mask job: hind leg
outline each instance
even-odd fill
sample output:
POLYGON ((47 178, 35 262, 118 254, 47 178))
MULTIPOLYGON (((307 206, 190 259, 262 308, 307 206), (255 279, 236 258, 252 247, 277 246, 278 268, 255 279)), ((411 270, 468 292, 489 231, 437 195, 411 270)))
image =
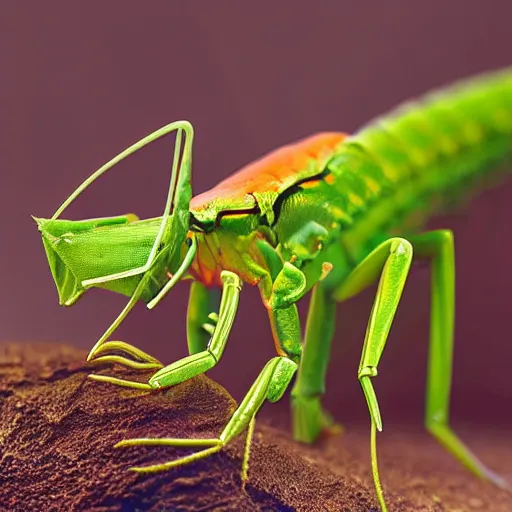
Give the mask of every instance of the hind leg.
POLYGON ((416 255, 431 262, 431 320, 427 383, 425 424, 429 432, 453 455, 474 474, 504 488, 509 487, 504 479, 486 467, 455 434, 449 424, 449 413, 454 335, 455 285, 455 269, 453 235, 451 231, 441 230, 422 234, 410 239, 416 255))

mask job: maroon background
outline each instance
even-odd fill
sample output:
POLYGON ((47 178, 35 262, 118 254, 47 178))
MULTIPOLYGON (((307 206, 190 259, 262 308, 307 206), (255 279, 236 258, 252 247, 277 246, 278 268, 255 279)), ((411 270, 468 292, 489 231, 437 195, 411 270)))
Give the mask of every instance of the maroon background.
MULTIPOLYGON (((257 8, 252 2, 133 2, 3 1, 0 20, 1 240, 2 305, 0 309, 0 338, 7 340, 60 340, 89 349, 127 300, 99 290, 89 293, 75 308, 60 309, 38 233, 29 215, 50 216, 69 193, 96 168, 135 140, 174 119, 189 118, 196 128, 193 175, 195 192, 203 191, 234 170, 268 150, 318 130, 352 130, 398 102, 459 77, 511 64, 511 0, 486 2, 469 0, 423 2, 385 1, 261 2, 257 8)), ((512 273, 510 268, 512 188, 510 184, 481 196, 461 215, 437 220, 432 226, 453 228, 456 235, 458 285, 455 373, 453 411, 458 421, 512 423, 512 383, 508 375, 512 358, 510 328, 512 273)), ((386 424, 402 416, 418 422, 422 421, 428 322, 428 270, 417 268, 412 274, 380 368, 377 387, 386 424)), ((129 160, 82 197, 68 213, 73 218, 135 212, 144 217, 162 211, 171 152, 169 143, 160 143, 129 160)), ((327 404, 342 421, 367 418, 366 407, 355 375, 373 291, 342 305, 329 375, 327 404)), ((239 399, 266 360, 274 354, 268 323, 256 289, 244 288, 240 310, 224 359, 211 373, 239 399)), ((187 286, 183 284, 154 312, 138 306, 116 335, 169 362, 186 354, 185 321, 187 286)))

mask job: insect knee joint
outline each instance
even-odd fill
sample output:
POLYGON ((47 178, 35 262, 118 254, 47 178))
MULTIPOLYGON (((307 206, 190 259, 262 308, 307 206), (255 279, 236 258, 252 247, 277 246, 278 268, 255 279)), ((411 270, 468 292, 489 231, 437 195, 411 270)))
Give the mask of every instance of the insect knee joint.
POLYGON ((376 367, 372 366, 367 366, 362 368, 361 368, 358 373, 358 379, 360 380, 364 377, 370 377, 372 378, 377 376, 378 375, 378 371, 376 367))

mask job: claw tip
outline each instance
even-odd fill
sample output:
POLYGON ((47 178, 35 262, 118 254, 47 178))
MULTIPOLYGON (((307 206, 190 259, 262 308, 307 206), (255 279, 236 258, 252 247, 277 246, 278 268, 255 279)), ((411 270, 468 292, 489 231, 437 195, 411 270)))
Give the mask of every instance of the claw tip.
POLYGON ((158 389, 161 388, 161 385, 159 381, 157 380, 150 379, 148 382, 149 386, 154 389, 158 389))

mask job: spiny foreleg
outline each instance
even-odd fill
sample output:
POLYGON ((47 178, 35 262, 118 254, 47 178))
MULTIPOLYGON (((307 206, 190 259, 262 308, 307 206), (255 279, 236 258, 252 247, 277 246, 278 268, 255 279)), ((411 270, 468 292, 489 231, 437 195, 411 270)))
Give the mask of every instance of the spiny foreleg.
MULTIPOLYGON (((190 355, 206 350, 209 340, 213 334, 218 321, 218 313, 212 312, 213 306, 213 296, 217 294, 217 290, 207 289, 201 282, 195 281, 191 283, 187 316, 187 341, 190 355)), ((130 368, 143 370, 163 368, 163 364, 157 359, 134 346, 122 341, 110 341, 101 343, 90 356, 89 362, 95 364, 116 364, 130 368)))
MULTIPOLYGON (((197 333, 197 329, 192 329, 192 321, 188 325, 189 334, 196 333, 189 338, 189 347, 192 353, 188 356, 177 361, 161 369, 152 376, 147 383, 126 380, 104 375, 90 375, 90 379, 115 384, 121 386, 149 390, 176 385, 209 370, 218 363, 222 355, 233 324, 238 307, 239 296, 242 284, 240 278, 234 273, 227 271, 222 271, 221 278, 223 285, 221 301, 218 316, 210 315, 210 323, 203 324, 203 328, 213 333, 207 347, 203 350, 199 350, 203 342, 201 336, 197 333)), ((194 294, 191 299, 197 310, 193 315, 201 315, 207 305, 198 305, 193 302, 194 294)), ((204 298, 201 288, 193 288, 192 293, 196 293, 198 298, 204 298)), ((189 302, 189 312, 191 307, 189 302)))

